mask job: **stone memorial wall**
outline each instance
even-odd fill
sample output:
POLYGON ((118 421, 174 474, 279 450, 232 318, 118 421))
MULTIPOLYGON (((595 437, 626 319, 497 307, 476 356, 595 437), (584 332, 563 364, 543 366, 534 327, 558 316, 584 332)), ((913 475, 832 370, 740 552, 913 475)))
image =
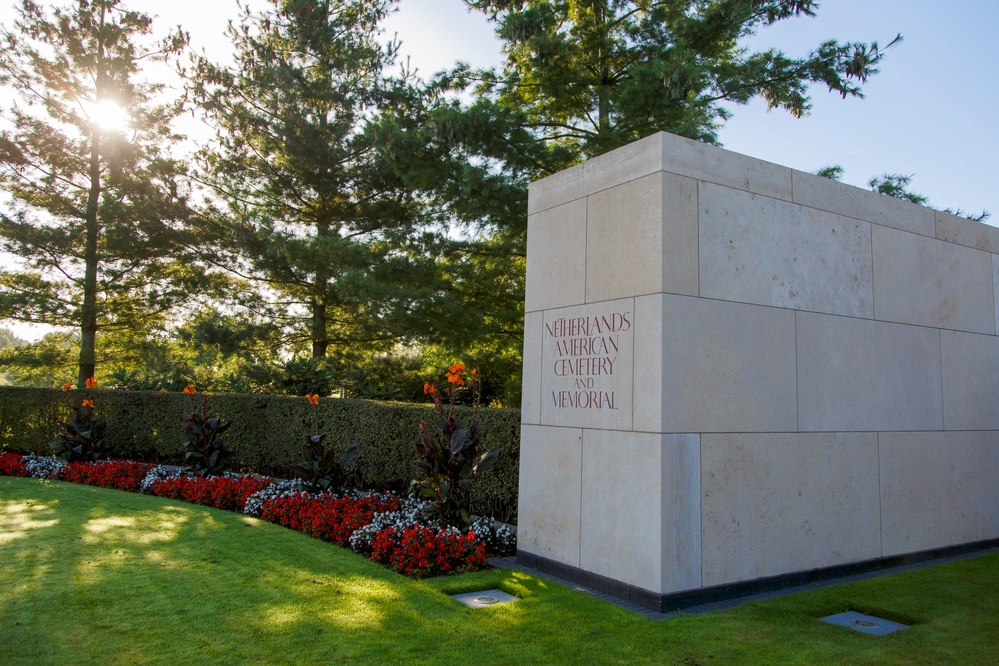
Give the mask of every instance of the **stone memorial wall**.
POLYGON ((531 184, 529 210, 518 557, 664 610, 769 581, 790 581, 958 546, 990 544, 999 538, 999 229, 667 134, 658 134, 531 184))

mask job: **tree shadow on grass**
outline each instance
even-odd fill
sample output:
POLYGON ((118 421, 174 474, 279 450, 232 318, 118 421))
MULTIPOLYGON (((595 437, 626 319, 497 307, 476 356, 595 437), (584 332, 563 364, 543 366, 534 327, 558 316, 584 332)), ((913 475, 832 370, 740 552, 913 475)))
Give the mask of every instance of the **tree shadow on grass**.
POLYGON ((0 593, 0 650, 22 662, 53 662, 69 656, 73 662, 123 662, 172 661, 322 661, 337 658, 372 662, 432 656, 439 647, 466 651, 489 636, 487 629, 477 627, 456 604, 424 584, 404 578, 349 551, 249 517, 158 498, 70 484, 4 479, 0 499, 23 534, 0 546, 0 553, 8 563, 0 576, 6 591, 0 593), (47 647, 25 651, 31 643, 47 647))
POLYGON ((39 526, 8 547, 8 554, 21 564, 4 573, 14 579, 32 579, 16 607, 0 609, 0 648, 22 663, 53 663, 67 659, 75 663, 219 662, 311 663, 345 659, 358 663, 449 663, 468 662, 513 663, 579 657, 579 650, 599 649, 603 636, 592 628, 630 633, 640 629, 640 620, 597 600, 557 601, 573 592, 516 572, 488 572, 446 579, 448 584, 410 580, 349 551, 249 517, 158 498, 70 484, 16 480, 28 489, 18 498, 0 495, 9 502, 42 502, 46 509, 36 512, 39 526), (505 589, 524 601, 499 608, 471 610, 448 598, 447 584, 475 585, 477 579, 505 589), (45 562, 44 568, 26 566, 30 551, 45 562))

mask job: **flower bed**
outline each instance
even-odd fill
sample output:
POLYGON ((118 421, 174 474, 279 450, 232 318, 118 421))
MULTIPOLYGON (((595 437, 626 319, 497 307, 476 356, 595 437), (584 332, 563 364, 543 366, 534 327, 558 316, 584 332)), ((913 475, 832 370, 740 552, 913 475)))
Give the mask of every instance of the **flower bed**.
POLYGON ((150 488, 150 493, 162 497, 180 500, 194 504, 205 505, 225 510, 242 512, 248 498, 273 483, 273 479, 244 476, 192 477, 176 477, 153 481, 150 488))
POLYGON ((134 492, 142 492, 231 511, 239 511, 351 549, 404 575, 416 578, 472 571, 486 567, 487 548, 497 555, 507 555, 514 547, 514 538, 509 528, 495 526, 490 519, 478 519, 467 532, 441 525, 436 520, 431 504, 389 493, 363 493, 352 491, 340 494, 309 494, 298 481, 278 481, 272 478, 229 475, 212 477, 186 477, 169 468, 128 461, 77 462, 66 464, 56 458, 0 452, 0 475, 48 478, 134 492))
POLYGON ((399 497, 393 494, 371 494, 358 497, 339 497, 327 495, 311 496, 303 493, 289 497, 279 497, 264 503, 260 518, 342 546, 349 546, 349 540, 355 530, 370 523, 376 514, 398 510, 401 505, 399 497))
POLYGON ((400 573, 413 578, 478 570, 486 564, 486 543, 478 540, 473 532, 462 535, 456 528, 448 528, 435 531, 422 525, 416 524, 399 531, 394 526, 378 532, 372 544, 373 550, 370 560, 379 562, 400 573))
POLYGON ((24 457, 19 454, 11 453, 0 453, 0 475, 23 477, 28 475, 26 466, 22 459, 24 457))
POLYGON ((65 481, 132 492, 137 492, 141 483, 153 465, 128 461, 107 461, 100 463, 73 462, 62 467, 58 473, 58 478, 65 481))

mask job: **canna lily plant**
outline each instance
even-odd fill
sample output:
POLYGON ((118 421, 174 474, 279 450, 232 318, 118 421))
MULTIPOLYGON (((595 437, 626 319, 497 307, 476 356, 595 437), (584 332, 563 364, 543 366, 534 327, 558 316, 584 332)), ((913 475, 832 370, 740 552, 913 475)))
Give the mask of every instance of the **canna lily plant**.
MULTIPOLYGON (((85 381, 86 394, 78 406, 71 399, 70 408, 74 414, 69 422, 59 422, 63 430, 50 445, 55 455, 69 462, 93 462, 100 457, 107 438, 109 427, 106 421, 95 418, 95 402, 91 392, 98 384, 92 376, 85 381)), ((62 387, 63 393, 69 393, 73 387, 72 382, 65 382, 62 387)))
POLYGON ((428 425, 425 420, 420 423, 416 450, 420 457, 415 464, 417 478, 411 482, 411 492, 435 503, 442 524, 466 529, 470 522, 472 508, 477 500, 472 491, 475 479, 490 468, 500 453, 500 449, 483 450, 481 439, 481 425, 478 415, 481 399, 481 377, 478 368, 472 370, 467 381, 464 375, 466 367, 460 362, 451 365, 446 374, 446 399, 437 383, 424 383, 424 392, 433 401, 437 419, 435 425, 428 425), (470 420, 464 426, 457 417, 456 392, 461 386, 474 392, 475 407, 470 420))
POLYGON ((311 393, 305 396, 311 407, 316 431, 316 435, 308 435, 303 451, 303 462, 290 468, 293 474, 304 481, 312 492, 338 492, 351 481, 356 481, 356 475, 346 469, 357 456, 358 448, 356 443, 351 442, 341 457, 336 458, 332 447, 322 445, 326 435, 322 433, 318 412, 319 395, 311 393))
POLYGON ((194 410, 196 390, 192 383, 182 390, 188 396, 190 411, 184 414, 186 441, 184 445, 184 462, 194 476, 219 476, 225 471, 228 460, 234 452, 225 444, 221 436, 232 424, 223 422, 219 417, 207 417, 207 396, 202 393, 199 412, 194 410))

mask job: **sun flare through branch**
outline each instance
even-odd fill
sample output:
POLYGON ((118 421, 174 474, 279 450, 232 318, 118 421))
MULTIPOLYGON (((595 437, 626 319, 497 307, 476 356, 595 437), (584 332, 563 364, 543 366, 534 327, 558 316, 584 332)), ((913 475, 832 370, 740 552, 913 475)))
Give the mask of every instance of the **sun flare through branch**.
POLYGON ((97 102, 87 101, 84 105, 84 112, 87 118, 100 130, 111 132, 122 132, 131 128, 131 115, 128 109, 112 100, 107 99, 97 102))

